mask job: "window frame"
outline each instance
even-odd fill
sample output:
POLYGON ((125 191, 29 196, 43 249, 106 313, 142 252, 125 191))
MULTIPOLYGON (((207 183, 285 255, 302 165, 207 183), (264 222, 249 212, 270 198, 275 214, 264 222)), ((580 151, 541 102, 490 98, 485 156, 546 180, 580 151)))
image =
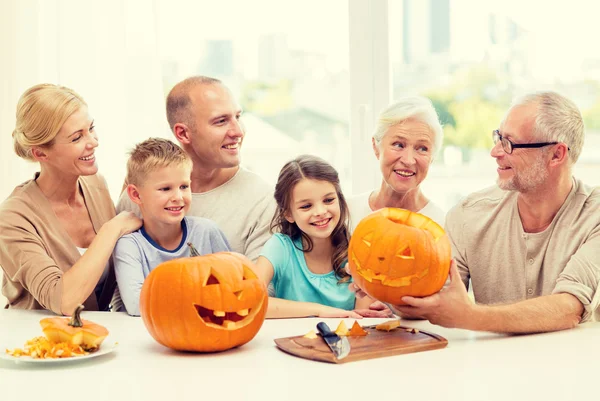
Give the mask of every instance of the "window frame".
POLYGON ((388 0, 348 0, 349 16, 349 56, 350 102, 349 125, 351 148, 351 160, 352 194, 358 194, 371 190, 377 186, 380 180, 380 174, 372 149, 371 140, 377 115, 390 103, 392 95, 392 87, 388 19, 388 0))

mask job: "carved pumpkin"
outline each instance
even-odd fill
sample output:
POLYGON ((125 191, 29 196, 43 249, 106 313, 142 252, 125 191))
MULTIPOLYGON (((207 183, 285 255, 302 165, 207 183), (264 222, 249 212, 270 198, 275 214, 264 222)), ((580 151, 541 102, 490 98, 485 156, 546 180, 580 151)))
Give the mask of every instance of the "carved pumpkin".
POLYGON ((40 322, 43 332, 50 341, 56 343, 64 342, 69 344, 80 345, 85 351, 92 351, 98 349, 103 341, 109 334, 108 330, 103 326, 80 318, 80 314, 83 309, 83 305, 79 305, 74 312, 71 318, 54 317, 50 318, 43 318, 40 322))
POLYGON ((268 301, 266 288, 253 271, 251 262, 243 255, 231 252, 221 252, 200 257, 190 243, 192 250, 192 257, 176 259, 162 263, 153 270, 144 281, 140 297, 140 314, 147 329, 154 339, 164 346, 177 350, 186 351, 209 352, 226 350, 246 343, 254 337, 264 322, 268 301))
POLYGON ((436 223, 424 215, 397 208, 383 208, 364 218, 355 229, 350 240, 348 254, 349 266, 354 282, 373 298, 395 305, 405 305, 400 299, 404 296, 414 296, 419 297, 428 296, 437 292, 442 288, 448 276, 451 259, 451 246, 445 231, 436 223))

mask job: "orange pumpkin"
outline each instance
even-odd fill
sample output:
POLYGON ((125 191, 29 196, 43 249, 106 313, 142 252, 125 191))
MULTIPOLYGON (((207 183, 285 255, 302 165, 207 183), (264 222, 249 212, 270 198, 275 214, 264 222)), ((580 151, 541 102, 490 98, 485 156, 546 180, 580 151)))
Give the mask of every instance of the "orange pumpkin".
MULTIPOLYGON (((244 255, 231 252, 222 252, 214 254, 177 259, 165 262, 156 267, 145 280, 140 294, 140 314, 147 329, 154 339, 164 346, 177 350, 203 352, 223 351, 247 343, 255 336, 264 322, 268 301, 266 288, 253 271, 252 264, 244 255)), ((189 243, 192 249, 192 255, 198 254, 189 243)))
POLYGON ((348 254, 349 266, 354 282, 373 298, 395 305, 405 305, 400 299, 404 296, 413 296, 420 297, 432 295, 440 290, 448 277, 451 259, 451 246, 445 231, 434 221, 421 214, 398 208, 383 208, 364 218, 355 229, 350 240, 348 254))
POLYGON ((83 305, 79 305, 74 312, 71 318, 55 317, 41 319, 40 324, 44 333, 49 341, 57 343, 64 342, 69 344, 80 345, 85 351, 92 351, 98 349, 103 341, 109 333, 105 327, 90 321, 81 319, 80 314, 83 309, 83 305))

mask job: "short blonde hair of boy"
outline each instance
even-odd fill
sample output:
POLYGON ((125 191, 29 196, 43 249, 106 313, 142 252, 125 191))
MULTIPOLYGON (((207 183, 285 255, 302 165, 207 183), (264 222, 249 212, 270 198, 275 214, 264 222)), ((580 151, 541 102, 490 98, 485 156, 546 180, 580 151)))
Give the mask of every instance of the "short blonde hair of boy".
POLYGON ((175 165, 189 165, 191 168, 192 162, 188 154, 180 147, 170 140, 161 138, 150 138, 136 145, 130 153, 129 159, 127 163, 127 183, 139 186, 143 185, 145 180, 149 174, 158 169, 175 165))

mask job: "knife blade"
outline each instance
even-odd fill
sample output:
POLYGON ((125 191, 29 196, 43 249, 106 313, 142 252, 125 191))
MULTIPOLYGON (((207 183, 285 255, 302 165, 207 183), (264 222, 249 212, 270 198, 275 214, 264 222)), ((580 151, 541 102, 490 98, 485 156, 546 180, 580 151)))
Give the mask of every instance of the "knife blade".
POLYGON ((345 337, 341 337, 330 329, 328 325, 324 322, 319 322, 317 325, 317 329, 326 343, 329 347, 333 353, 335 357, 339 360, 345 358, 349 354, 350 350, 350 345, 348 339, 345 337))

